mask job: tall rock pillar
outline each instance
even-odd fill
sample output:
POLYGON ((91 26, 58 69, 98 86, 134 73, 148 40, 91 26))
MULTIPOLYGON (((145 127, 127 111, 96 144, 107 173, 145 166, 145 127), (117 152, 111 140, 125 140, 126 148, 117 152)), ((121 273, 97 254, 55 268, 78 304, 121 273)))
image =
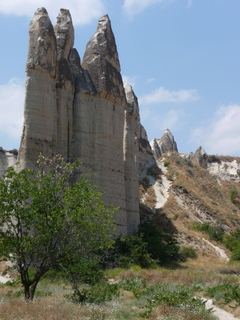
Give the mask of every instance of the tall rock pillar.
POLYGON ((126 193, 126 202, 127 218, 128 234, 136 234, 137 230, 137 227, 140 222, 139 211, 139 184, 138 161, 138 144, 137 133, 139 117, 139 112, 138 101, 130 85, 126 83, 124 83, 125 92, 127 101, 127 108, 125 112, 124 142, 124 163, 125 173, 124 173, 126 193))
POLYGON ((57 50, 57 57, 56 80, 56 100, 57 120, 56 118, 57 126, 57 152, 62 155, 65 159, 69 160, 70 156, 70 152, 69 148, 72 137, 72 113, 73 103, 75 88, 75 83, 71 65, 69 62, 69 56, 74 44, 74 31, 71 16, 69 11, 65 9, 61 9, 58 17, 57 18, 57 22, 54 28, 56 38, 57 50))
POLYGON ((40 7, 36 12, 30 24, 29 35, 29 46, 26 70, 27 75, 26 80, 26 86, 23 129, 19 155, 20 168, 35 168, 38 155, 41 151, 44 155, 51 156, 56 148, 57 131, 55 119, 56 117, 56 92, 55 88, 56 66, 56 40, 53 27, 50 20, 46 9, 40 7))
POLYGON ((126 206, 126 198, 124 172, 125 172, 123 151, 125 111, 127 104, 122 79, 120 72, 120 66, 115 39, 113 34, 109 17, 106 15, 99 20, 96 32, 88 42, 81 66, 80 75, 77 75, 75 101, 74 99, 73 134, 73 152, 74 158, 81 158, 84 166, 94 172, 94 180, 104 192, 103 199, 107 202, 119 207, 117 217, 117 234, 127 235, 127 218, 128 214, 126 206))

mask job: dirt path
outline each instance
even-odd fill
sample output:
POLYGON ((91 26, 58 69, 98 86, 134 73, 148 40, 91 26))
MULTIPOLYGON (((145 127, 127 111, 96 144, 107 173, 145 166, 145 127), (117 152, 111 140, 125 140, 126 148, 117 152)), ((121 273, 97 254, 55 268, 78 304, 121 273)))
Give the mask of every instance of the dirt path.
POLYGON ((212 308, 213 310, 214 315, 216 315, 217 316, 219 320, 239 320, 239 318, 236 318, 231 314, 213 305, 213 303, 212 299, 208 299, 210 300, 207 300, 206 304, 206 308, 208 309, 212 308))

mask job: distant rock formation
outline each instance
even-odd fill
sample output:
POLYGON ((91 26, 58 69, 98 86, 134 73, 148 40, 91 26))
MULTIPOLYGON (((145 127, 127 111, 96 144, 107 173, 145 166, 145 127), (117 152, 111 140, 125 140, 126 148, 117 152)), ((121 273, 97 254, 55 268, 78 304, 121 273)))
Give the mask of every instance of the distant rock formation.
POLYGON ((210 155, 208 158, 207 170, 208 168, 209 173, 217 176, 222 180, 226 180, 233 181, 239 183, 240 181, 240 158, 238 157, 224 156, 220 156, 210 155))
POLYGON ((4 150, 1 147, 0 150, 0 178, 5 173, 8 167, 13 166, 14 166, 17 160, 17 152, 10 151, 4 150))
POLYGON ((178 152, 177 144, 174 139, 174 137, 170 131, 169 129, 165 129, 164 133, 162 137, 158 139, 157 138, 153 139, 150 143, 153 153, 154 157, 157 158, 161 157, 164 153, 169 152, 178 152))
POLYGON ((206 169, 208 164, 208 156, 205 150, 200 146, 196 151, 195 153, 190 153, 188 156, 189 159, 193 161, 192 162, 197 164, 201 166, 201 167, 206 169))
POLYGON ((122 235, 129 234, 135 234, 139 223, 139 170, 152 155, 145 131, 140 123, 139 110, 137 99, 131 87, 123 83, 120 71, 120 66, 116 44, 109 17, 105 15, 99 20, 96 32, 87 44, 82 64, 77 50, 73 48, 74 42, 74 32, 71 16, 68 10, 62 9, 53 28, 46 9, 40 8, 36 12, 30 24, 29 37, 29 47, 26 71, 27 75, 23 132, 19 153, 19 169, 27 167, 35 169, 37 157, 40 152, 47 156, 61 154, 66 160, 73 161, 80 158, 86 171, 90 169, 94 172, 95 183, 104 191, 104 200, 120 208, 117 221, 117 233, 122 235))

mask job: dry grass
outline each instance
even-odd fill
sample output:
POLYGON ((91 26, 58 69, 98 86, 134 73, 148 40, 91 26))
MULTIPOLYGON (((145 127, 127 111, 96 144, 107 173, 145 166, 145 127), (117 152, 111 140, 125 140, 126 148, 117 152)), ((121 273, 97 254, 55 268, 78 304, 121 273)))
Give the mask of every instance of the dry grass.
MULTIPOLYGON (((121 290, 121 295, 110 302, 98 305, 91 304, 79 305, 68 302, 64 296, 69 292, 69 288, 60 285, 47 282, 43 282, 39 288, 41 292, 52 290, 52 295, 39 297, 32 303, 26 303, 22 297, 14 297, 14 295, 9 295, 9 290, 17 291, 20 287, 10 287, 3 284, 0 288, 0 320, 74 320, 78 319, 107 320, 119 320, 117 319, 134 320, 141 319, 140 313, 144 311, 141 307, 141 301, 137 300, 132 292, 121 290)), ((117 282, 125 279, 138 277, 146 279, 147 286, 154 286, 158 284, 179 284, 189 286, 193 284, 216 285, 224 282, 235 283, 239 283, 238 272, 240 275, 240 266, 237 264, 228 264, 219 262, 219 260, 200 255, 197 260, 190 260, 177 269, 168 269, 164 268, 154 269, 143 269, 136 267, 126 270, 122 269, 110 270, 106 273, 106 277, 113 277, 117 282)), ((202 314, 198 312, 195 313, 188 310, 170 306, 165 304, 155 307, 148 320, 170 320, 168 319, 176 320, 185 319, 190 320, 209 320, 214 318, 210 315, 202 314)), ((234 313, 237 314, 237 309, 234 313)))
POLYGON ((149 187, 147 191, 147 195, 145 197, 144 203, 150 208, 154 208, 156 204, 156 195, 153 187, 151 187, 153 186, 149 187))
POLYGON ((233 162, 231 161, 236 160, 238 164, 239 162, 240 164, 240 157, 234 157, 226 155, 227 156, 217 156, 221 161, 226 162, 233 162))
POLYGON ((3 303, 1 306, 1 320, 18 320, 22 319, 27 320, 66 320, 89 319, 100 320, 109 319, 109 310, 107 306, 103 306, 89 305, 87 306, 75 305, 62 300, 58 300, 54 297, 46 297, 33 302, 27 303, 23 300, 18 298, 12 299, 7 303, 3 303))
MULTIPOLYGON (((236 183, 228 181, 221 181, 221 185, 216 177, 208 173, 208 171, 175 153, 168 155, 164 155, 164 161, 169 161, 168 171, 167 175, 173 182, 168 200, 162 209, 172 221, 174 225, 179 232, 179 240, 181 236, 189 234, 192 225, 194 221, 209 221, 214 224, 222 226, 225 230, 228 233, 236 228, 240 227, 240 185, 236 183), (230 195, 232 189, 237 190, 237 196, 233 204, 231 200, 230 195), (177 197, 182 199, 182 206, 176 200, 177 197)), ((197 240, 197 234, 193 235, 197 240)))

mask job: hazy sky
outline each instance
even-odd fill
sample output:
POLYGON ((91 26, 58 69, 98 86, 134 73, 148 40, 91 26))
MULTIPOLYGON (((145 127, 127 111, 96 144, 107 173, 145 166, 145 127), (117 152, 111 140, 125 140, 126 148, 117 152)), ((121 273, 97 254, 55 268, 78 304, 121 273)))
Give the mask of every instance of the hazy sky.
POLYGON ((104 13, 109 15, 115 36, 124 80, 131 84, 139 100, 140 112, 142 123, 147 131, 149 140, 161 137, 165 128, 169 128, 175 138, 180 152, 188 153, 195 150, 201 145, 208 154, 226 154, 240 156, 240 0, 234 0, 57 0, 0 0, 0 37, 1 41, 0 104, 0 145, 5 149, 19 148, 23 119, 25 68, 28 45, 28 29, 29 23, 36 9, 43 6, 47 9, 54 25, 60 8, 70 9, 75 27, 75 46, 82 58, 87 42, 96 30, 98 20, 104 13))

